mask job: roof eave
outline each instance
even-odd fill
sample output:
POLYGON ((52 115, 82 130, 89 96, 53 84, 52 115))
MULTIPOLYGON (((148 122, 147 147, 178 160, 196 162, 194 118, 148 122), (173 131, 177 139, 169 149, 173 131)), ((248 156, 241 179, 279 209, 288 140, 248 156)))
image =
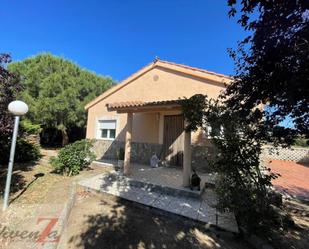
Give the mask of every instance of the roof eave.
POLYGON ((118 113, 132 113, 151 112, 167 111, 182 110, 182 106, 179 104, 175 104, 171 105, 164 105, 146 106, 128 107, 118 107, 120 108, 115 107, 107 108, 108 111, 115 111, 118 113))

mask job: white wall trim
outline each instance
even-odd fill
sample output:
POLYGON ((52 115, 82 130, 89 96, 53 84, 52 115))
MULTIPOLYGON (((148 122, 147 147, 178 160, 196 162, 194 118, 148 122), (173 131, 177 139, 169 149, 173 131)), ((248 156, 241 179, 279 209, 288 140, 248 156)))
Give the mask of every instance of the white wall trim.
POLYGON ((120 125, 119 118, 118 116, 108 115, 103 115, 105 116, 96 117, 95 121, 95 138, 98 140, 106 140, 111 141, 115 140, 119 133, 119 127, 120 125), (116 126, 115 139, 107 138, 101 138, 99 134, 99 128, 98 130, 99 121, 103 120, 101 121, 108 120, 115 120, 116 122, 116 126))

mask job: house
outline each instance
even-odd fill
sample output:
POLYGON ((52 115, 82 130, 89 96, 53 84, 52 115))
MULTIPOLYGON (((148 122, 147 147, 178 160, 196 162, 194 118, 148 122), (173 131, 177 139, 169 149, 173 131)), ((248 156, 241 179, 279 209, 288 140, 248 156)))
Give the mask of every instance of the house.
POLYGON ((86 137, 90 139, 96 139, 95 150, 98 158, 115 159, 119 148, 125 148, 125 173, 129 174, 130 162, 149 164, 151 156, 155 153, 169 165, 183 167, 183 185, 188 186, 191 173, 191 165, 199 170, 206 170, 205 151, 204 147, 208 146, 207 137, 201 130, 194 132, 184 132, 184 120, 179 99, 184 97, 188 98, 196 94, 205 94, 210 98, 217 98, 220 93, 232 79, 224 75, 167 61, 155 60, 123 81, 88 103, 85 108, 88 112, 87 131, 86 137))

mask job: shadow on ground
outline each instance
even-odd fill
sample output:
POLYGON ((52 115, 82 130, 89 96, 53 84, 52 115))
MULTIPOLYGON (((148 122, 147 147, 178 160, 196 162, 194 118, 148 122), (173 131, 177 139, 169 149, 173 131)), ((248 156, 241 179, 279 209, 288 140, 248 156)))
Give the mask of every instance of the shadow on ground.
POLYGON ((308 204, 301 202, 296 199, 285 200, 283 204, 285 209, 295 222, 295 225, 283 230, 281 229, 273 230, 271 236, 273 245, 275 249, 288 249, 292 248, 303 249, 308 249, 309 241, 309 236, 308 238, 309 230, 309 208, 308 204))
POLYGON ((157 212, 152 209, 147 209, 131 202, 104 194, 91 194, 83 199, 79 198, 71 214, 67 232, 67 244, 65 248, 108 248, 139 249, 143 248, 147 249, 166 248, 194 248, 249 248, 251 247, 239 240, 232 234, 224 232, 215 232, 202 225, 193 225, 190 221, 183 218, 178 218, 174 216, 167 216, 157 212))
MULTIPOLYGON (((26 188, 27 182, 22 172, 29 171, 33 170, 31 169, 37 164, 34 162, 32 163, 27 163, 19 164, 21 163, 14 164, 13 172, 11 182, 11 187, 10 191, 11 193, 15 193, 26 188)), ((7 169, 8 165, 0 165, 0 192, 1 196, 3 195, 6 182, 7 174, 7 169)))
POLYGON ((22 192, 21 190, 11 201, 10 199, 10 204, 12 203, 25 193, 30 186, 36 182, 39 178, 44 176, 46 174, 42 173, 39 173, 34 175, 34 179, 28 183, 27 184, 24 188, 23 186, 22 192))

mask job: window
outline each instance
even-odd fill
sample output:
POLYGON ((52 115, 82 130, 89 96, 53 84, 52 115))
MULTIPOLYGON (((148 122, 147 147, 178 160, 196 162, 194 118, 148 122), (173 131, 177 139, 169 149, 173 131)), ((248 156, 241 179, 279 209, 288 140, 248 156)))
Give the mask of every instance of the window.
POLYGON ((99 120, 98 135, 98 137, 104 139, 108 139, 112 140, 115 139, 116 133, 116 120, 99 120))

